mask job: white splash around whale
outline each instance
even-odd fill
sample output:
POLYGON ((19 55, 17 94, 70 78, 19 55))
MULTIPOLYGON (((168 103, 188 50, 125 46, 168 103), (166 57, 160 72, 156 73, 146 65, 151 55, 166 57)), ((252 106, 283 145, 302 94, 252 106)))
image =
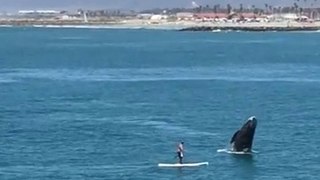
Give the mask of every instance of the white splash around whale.
POLYGON ((259 152, 254 150, 253 150, 250 152, 239 152, 233 151, 230 149, 218 149, 217 152, 220 153, 236 154, 239 155, 247 155, 256 154, 259 152))

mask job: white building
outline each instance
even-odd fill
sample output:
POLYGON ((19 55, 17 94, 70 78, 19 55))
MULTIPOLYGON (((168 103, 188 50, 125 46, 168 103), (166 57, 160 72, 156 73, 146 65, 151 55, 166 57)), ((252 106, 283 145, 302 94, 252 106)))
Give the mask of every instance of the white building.
POLYGON ((20 10, 19 9, 18 14, 23 15, 53 15, 60 14, 60 11, 50 10, 20 10))
POLYGON ((300 17, 296 14, 292 13, 289 13, 285 14, 281 14, 281 16, 283 19, 290 20, 295 20, 299 18, 300 17))
POLYGON ((177 19, 180 20, 192 20, 194 16, 194 14, 189 12, 180 12, 176 14, 177 19))
POLYGON ((146 14, 139 14, 136 16, 140 19, 149 19, 154 15, 152 14, 144 13, 146 14))

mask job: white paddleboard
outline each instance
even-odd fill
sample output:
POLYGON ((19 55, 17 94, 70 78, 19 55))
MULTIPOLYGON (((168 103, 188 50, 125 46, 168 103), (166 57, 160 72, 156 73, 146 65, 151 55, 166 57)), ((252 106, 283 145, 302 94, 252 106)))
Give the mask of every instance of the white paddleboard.
POLYGON ((207 162, 200 162, 198 163, 182 163, 184 164, 177 163, 173 164, 159 163, 158 166, 161 167, 195 167, 205 165, 209 165, 209 163, 207 162))

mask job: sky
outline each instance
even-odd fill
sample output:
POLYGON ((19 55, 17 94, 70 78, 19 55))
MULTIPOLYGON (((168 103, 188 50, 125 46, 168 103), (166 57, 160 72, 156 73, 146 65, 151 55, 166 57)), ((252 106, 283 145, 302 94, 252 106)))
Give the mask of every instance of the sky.
MULTIPOLYGON (((253 4, 257 6, 264 7, 265 2, 266 3, 278 6, 289 5, 293 4, 294 0, 0 0, 0 11, 10 11, 42 9, 63 10, 68 10, 81 8, 86 9, 127 9, 138 10, 154 8, 162 8, 169 7, 167 8, 178 7, 188 8, 192 7, 192 1, 195 1, 197 4, 202 5, 226 4, 229 3, 235 6, 239 6, 240 2, 245 6, 250 6, 253 4)), ((309 1, 315 1, 313 0, 306 0, 309 1)))

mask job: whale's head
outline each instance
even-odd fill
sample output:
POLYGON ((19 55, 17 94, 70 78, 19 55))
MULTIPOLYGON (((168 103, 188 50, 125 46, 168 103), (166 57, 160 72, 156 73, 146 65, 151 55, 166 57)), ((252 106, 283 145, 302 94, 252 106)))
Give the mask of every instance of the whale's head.
POLYGON ((256 128, 257 124, 257 120, 255 116, 250 116, 252 117, 249 117, 245 124, 244 124, 242 128, 244 128, 248 130, 251 130, 249 129, 254 130, 256 128))

